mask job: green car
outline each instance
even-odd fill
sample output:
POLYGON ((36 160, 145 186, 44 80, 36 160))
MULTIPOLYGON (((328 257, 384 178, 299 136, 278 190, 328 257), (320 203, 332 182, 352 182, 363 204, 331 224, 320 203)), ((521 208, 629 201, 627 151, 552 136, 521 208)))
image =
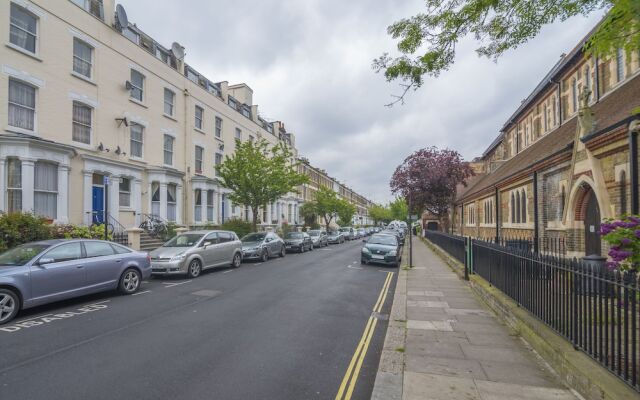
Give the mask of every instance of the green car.
POLYGON ((361 264, 376 263, 398 267, 400 265, 401 257, 401 249, 396 236, 387 234, 374 234, 367 240, 363 240, 365 243, 361 251, 361 264))

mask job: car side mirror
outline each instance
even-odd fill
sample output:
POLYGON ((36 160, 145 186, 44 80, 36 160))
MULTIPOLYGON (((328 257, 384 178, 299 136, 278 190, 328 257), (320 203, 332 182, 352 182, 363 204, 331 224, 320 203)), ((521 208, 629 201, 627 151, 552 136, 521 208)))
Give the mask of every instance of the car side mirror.
POLYGON ((49 264, 54 262, 56 261, 52 258, 42 257, 44 258, 39 259, 38 264, 39 265, 44 265, 49 264))
POLYGON ((206 248, 212 244, 214 244, 210 241, 206 241, 204 242, 203 243, 203 247, 206 248))
POLYGON ((266 238, 265 242, 266 241, 268 243, 272 241, 274 239, 270 238, 266 238))

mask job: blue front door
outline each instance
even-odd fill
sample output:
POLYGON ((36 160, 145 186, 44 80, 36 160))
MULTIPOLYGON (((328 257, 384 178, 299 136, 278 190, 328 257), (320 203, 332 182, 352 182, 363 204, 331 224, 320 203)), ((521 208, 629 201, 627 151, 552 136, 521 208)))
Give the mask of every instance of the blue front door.
POLYGON ((95 224, 102 224, 104 220, 104 187, 98 186, 93 186, 92 195, 92 209, 93 213, 92 222, 95 224))

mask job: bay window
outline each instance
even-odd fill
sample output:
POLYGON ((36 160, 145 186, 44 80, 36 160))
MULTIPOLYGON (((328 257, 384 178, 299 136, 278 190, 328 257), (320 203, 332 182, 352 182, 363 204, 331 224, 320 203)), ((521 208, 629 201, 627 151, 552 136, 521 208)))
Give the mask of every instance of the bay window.
POLYGON ((202 193, 201 189, 195 189, 194 196, 194 220, 199 223, 202 219, 202 213, 201 215, 202 207, 202 193))
POLYGON ((167 184, 167 220, 172 222, 176 220, 176 192, 177 186, 174 184, 167 184))
POLYGON ((9 158, 7 161, 7 212, 18 212, 22 210, 22 175, 21 160, 14 158, 9 158))
POLYGON ((209 221, 213 221, 214 211, 214 191, 212 190, 207 190, 207 220, 209 221))
POLYGON ((50 162, 36 161, 34 171, 34 213, 41 216, 53 219, 57 218, 58 177, 58 169, 57 165, 50 162))

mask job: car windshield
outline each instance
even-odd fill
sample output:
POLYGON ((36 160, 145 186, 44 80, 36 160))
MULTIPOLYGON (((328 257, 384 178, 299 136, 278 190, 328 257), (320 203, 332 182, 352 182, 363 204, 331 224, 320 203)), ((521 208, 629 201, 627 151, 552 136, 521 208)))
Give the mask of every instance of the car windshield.
POLYGON ((308 232, 309 235, 313 237, 318 236, 320 236, 320 231, 316 230, 312 230, 308 232))
POLYGON ((240 240, 245 243, 254 242, 259 242, 264 240, 267 234, 263 233, 252 233, 245 236, 240 240))
POLYGON ((383 245, 396 246, 397 244, 396 238, 392 236, 388 235, 374 235, 366 242, 369 244, 379 244, 383 245))
POLYGON ((331 231, 330 230, 329 235, 334 236, 338 235, 340 232, 336 231, 331 231))
POLYGON ((192 234, 186 233, 188 234, 183 234, 175 237, 163 245, 163 247, 193 247, 203 236, 203 234, 192 234))
POLYGON ((301 239, 303 238, 303 234, 298 232, 290 232, 286 234, 285 238, 290 239, 301 239))
POLYGON ((0 254, 0 266, 20 266, 24 265, 51 245, 46 244, 24 244, 0 254))

